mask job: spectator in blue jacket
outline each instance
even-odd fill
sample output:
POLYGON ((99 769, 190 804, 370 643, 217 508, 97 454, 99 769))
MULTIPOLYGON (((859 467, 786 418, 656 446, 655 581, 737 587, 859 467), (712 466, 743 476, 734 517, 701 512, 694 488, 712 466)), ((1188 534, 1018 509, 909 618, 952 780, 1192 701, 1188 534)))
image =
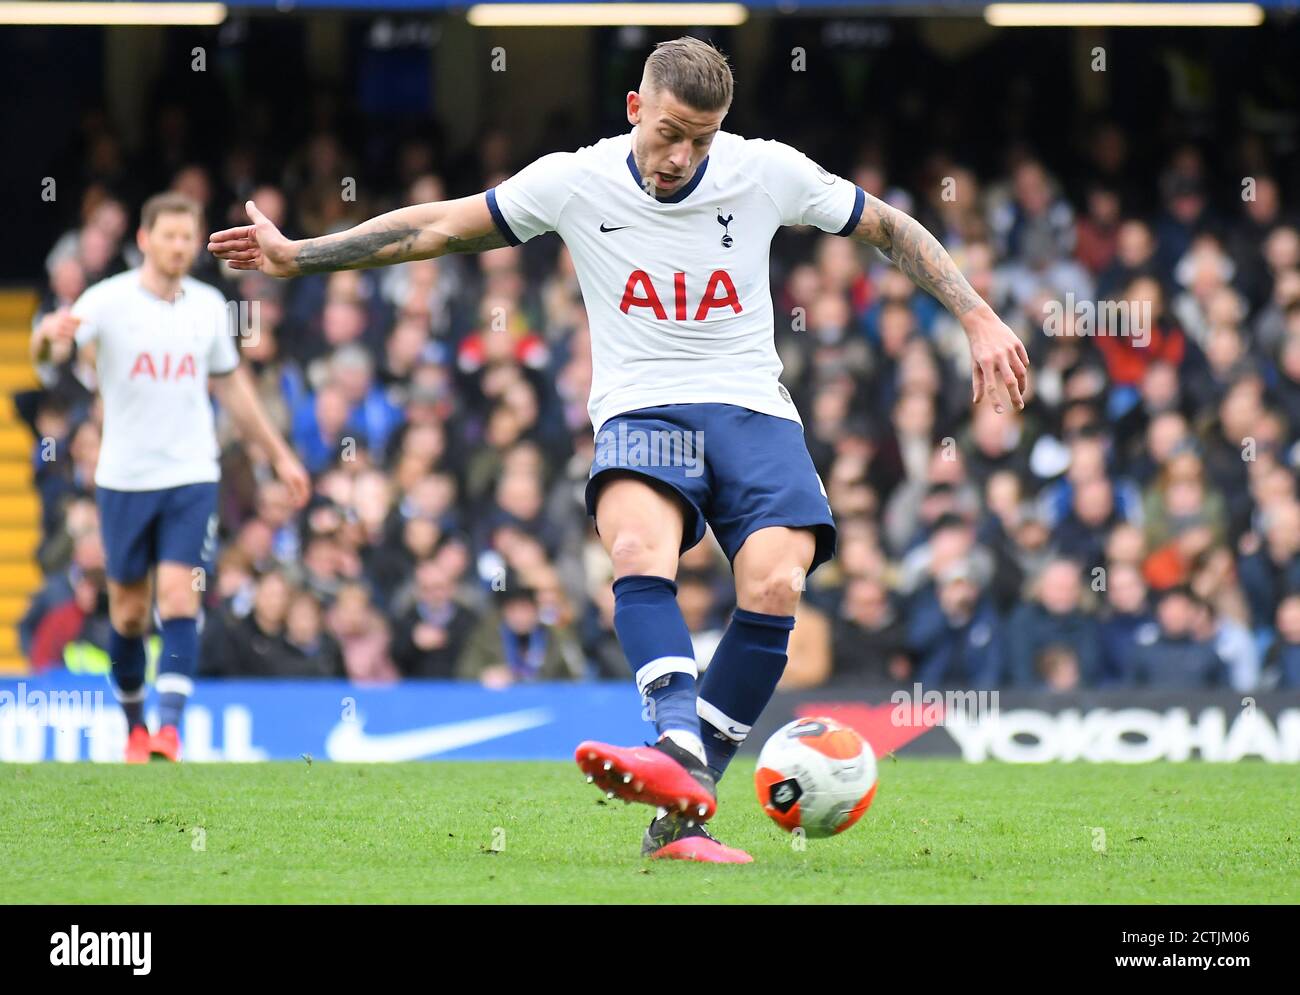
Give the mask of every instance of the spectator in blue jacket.
POLYGON ((916 661, 915 677, 924 687, 955 687, 981 690, 996 687, 1000 682, 1003 669, 1003 651, 999 620, 991 599, 985 594, 967 563, 961 562, 951 567, 932 584, 925 587, 914 598, 907 631, 907 643, 916 661))
POLYGON ((1070 510, 1053 531, 1053 541, 1057 550, 1079 562, 1082 569, 1090 572, 1105 562, 1105 538, 1112 528, 1124 520, 1115 507, 1115 497, 1113 483, 1104 475, 1074 485, 1070 510))
POLYGON ((1281 599, 1292 592, 1300 590, 1300 504, 1289 501, 1270 507, 1262 516, 1264 536, 1249 532, 1241 541, 1238 568, 1242 586, 1250 606, 1253 626, 1258 629, 1270 625, 1273 621, 1281 599))
POLYGON ((382 385, 376 382, 373 361, 364 348, 356 344, 339 349, 329 361, 329 382, 341 390, 349 409, 347 428, 349 434, 362 437, 375 452, 384 452, 392 434, 405 421, 402 409, 390 399, 382 385))
POLYGON ((1270 670, 1275 670, 1278 688, 1300 689, 1300 594, 1292 594, 1283 599, 1278 609, 1276 618, 1277 638, 1270 651, 1270 670))
POLYGON ((1211 642, 1197 638, 1195 625, 1199 608, 1197 598, 1185 588, 1176 587, 1163 592, 1157 606, 1158 637, 1149 644, 1139 646, 1132 656, 1130 672, 1132 683, 1141 686, 1169 689, 1190 689, 1215 687, 1225 683, 1225 667, 1211 642))
POLYGON ((1139 569, 1131 563, 1115 562, 1107 567, 1105 578, 1105 606, 1099 624, 1101 651, 1101 686, 1123 685, 1129 673, 1131 658, 1139 645, 1153 643, 1160 633, 1150 608, 1148 587, 1139 569))
POLYGON ((1010 679, 1017 687, 1041 688, 1043 680, 1036 663, 1045 648, 1056 645, 1067 645, 1074 651, 1079 673, 1079 682, 1085 686, 1094 686, 1099 683, 1102 670, 1100 637, 1096 620, 1084 611, 1082 605, 1082 565, 1070 559, 1058 558, 1049 562, 1036 582, 1033 600, 1024 603, 1011 614, 1007 636, 1010 679))
MULTIPOLYGON (((322 473, 338 460, 348 428, 348 399, 341 388, 327 383, 314 393, 305 395, 292 414, 292 443, 307 469, 314 474, 322 473)), ((359 445, 365 444, 363 439, 359 445)))

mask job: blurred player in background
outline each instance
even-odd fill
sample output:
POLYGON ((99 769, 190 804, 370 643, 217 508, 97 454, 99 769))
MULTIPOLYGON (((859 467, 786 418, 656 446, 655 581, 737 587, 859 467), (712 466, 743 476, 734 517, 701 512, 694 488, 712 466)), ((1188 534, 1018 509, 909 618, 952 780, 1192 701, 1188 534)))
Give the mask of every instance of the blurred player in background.
POLYGON ((715 813, 717 781, 768 703, 786 666, 788 639, 805 577, 834 554, 835 531, 827 496, 806 448, 800 417, 780 379, 769 277, 770 239, 783 225, 811 225, 876 247, 955 315, 968 335, 973 362, 973 399, 995 408, 1022 407, 1029 359, 1022 343, 968 284, 946 251, 919 223, 779 142, 744 139, 720 129, 732 101, 733 77, 725 57, 706 42, 683 38, 659 44, 647 60, 639 88, 625 97, 631 131, 573 152, 552 152, 482 195, 395 210, 338 234, 291 242, 250 203, 253 224, 213 234, 209 248, 234 267, 281 277, 383 265, 520 244, 546 231, 557 231, 571 252, 590 322, 594 371, 589 411, 596 434, 596 456, 587 485, 587 506, 614 566, 615 629, 658 731, 654 747, 626 749, 589 741, 578 746, 577 763, 608 794, 658 807, 641 849, 651 857, 747 863, 749 855, 716 842, 702 824, 715 813), (708 524, 733 565, 738 607, 700 684, 690 636, 675 597, 678 557, 701 540, 708 524), (648 451, 666 448, 676 458, 648 461, 648 451))
POLYGON ((196 203, 178 193, 163 193, 144 203, 137 239, 143 264, 92 286, 72 306, 48 314, 33 331, 32 356, 38 364, 78 361, 84 382, 97 384, 104 406, 102 442, 95 481, 108 572, 111 680, 128 722, 127 762, 146 762, 153 754, 173 761, 180 758, 179 722, 197 669, 198 616, 215 548, 217 520, 218 452, 209 387, 230 414, 243 438, 262 447, 299 505, 306 503, 311 481, 296 457, 269 422, 239 357, 233 316, 220 292, 188 275, 200 247, 201 213, 196 203), (152 736, 144 720, 146 654, 144 642, 155 601, 162 635, 156 687, 159 694, 159 729, 152 736))

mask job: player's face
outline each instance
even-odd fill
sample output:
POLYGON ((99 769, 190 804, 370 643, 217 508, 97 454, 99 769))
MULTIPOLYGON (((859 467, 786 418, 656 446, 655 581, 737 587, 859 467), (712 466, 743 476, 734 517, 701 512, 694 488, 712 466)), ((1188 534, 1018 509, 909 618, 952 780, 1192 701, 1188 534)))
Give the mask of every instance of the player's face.
POLYGON ((199 227, 197 219, 189 212, 166 212, 157 216, 151 229, 141 229, 138 235, 138 246, 148 262, 164 275, 170 278, 179 278, 189 272, 197 253, 199 244, 199 227))
POLYGON ((653 193, 659 197, 670 196, 688 183, 707 154, 725 115, 726 111, 706 112, 698 111, 679 101, 670 93, 656 91, 643 82, 641 90, 628 92, 628 120, 637 126, 637 141, 634 156, 640 175, 654 183, 653 193))

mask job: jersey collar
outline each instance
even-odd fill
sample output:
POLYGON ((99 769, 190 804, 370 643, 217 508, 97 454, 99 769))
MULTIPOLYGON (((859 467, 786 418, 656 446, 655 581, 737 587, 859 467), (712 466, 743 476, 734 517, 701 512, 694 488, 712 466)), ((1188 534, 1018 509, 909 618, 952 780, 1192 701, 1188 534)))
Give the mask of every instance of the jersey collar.
POLYGON ((144 284, 142 268, 136 269, 135 283, 141 294, 151 301, 173 305, 179 303, 185 296, 184 278, 178 282, 174 298, 170 300, 158 296, 144 284))
POLYGON ((684 187, 668 198, 658 198, 646 190, 642 177, 635 163, 633 151, 629 151, 626 161, 627 165, 638 188, 658 203, 667 204, 673 204, 681 202, 697 187, 704 176, 709 159, 709 154, 701 161, 693 177, 684 187))

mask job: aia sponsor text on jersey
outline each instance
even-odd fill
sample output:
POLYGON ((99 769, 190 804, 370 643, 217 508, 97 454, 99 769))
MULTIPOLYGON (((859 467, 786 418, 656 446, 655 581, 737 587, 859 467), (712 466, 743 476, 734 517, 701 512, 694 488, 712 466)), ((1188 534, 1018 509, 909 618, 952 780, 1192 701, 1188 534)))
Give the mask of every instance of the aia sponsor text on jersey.
POLYGON ((198 378, 194 355, 187 353, 174 357, 169 353, 164 353, 157 358, 147 352, 141 352, 137 356, 132 365, 128 378, 133 381, 140 379, 146 379, 158 381, 178 381, 187 377, 193 379, 198 378))
MULTIPOLYGON (((730 275, 726 270, 716 270, 708 277, 704 291, 694 311, 693 320, 702 321, 707 318, 710 310, 729 307, 736 315, 743 311, 737 291, 730 275)), ((651 278, 644 270, 635 270, 628 276, 619 307, 626 315, 633 307, 650 309, 658 320, 667 320, 667 312, 651 278)), ((675 272, 673 278, 674 318, 679 321, 688 320, 687 277, 684 272, 675 272)))

